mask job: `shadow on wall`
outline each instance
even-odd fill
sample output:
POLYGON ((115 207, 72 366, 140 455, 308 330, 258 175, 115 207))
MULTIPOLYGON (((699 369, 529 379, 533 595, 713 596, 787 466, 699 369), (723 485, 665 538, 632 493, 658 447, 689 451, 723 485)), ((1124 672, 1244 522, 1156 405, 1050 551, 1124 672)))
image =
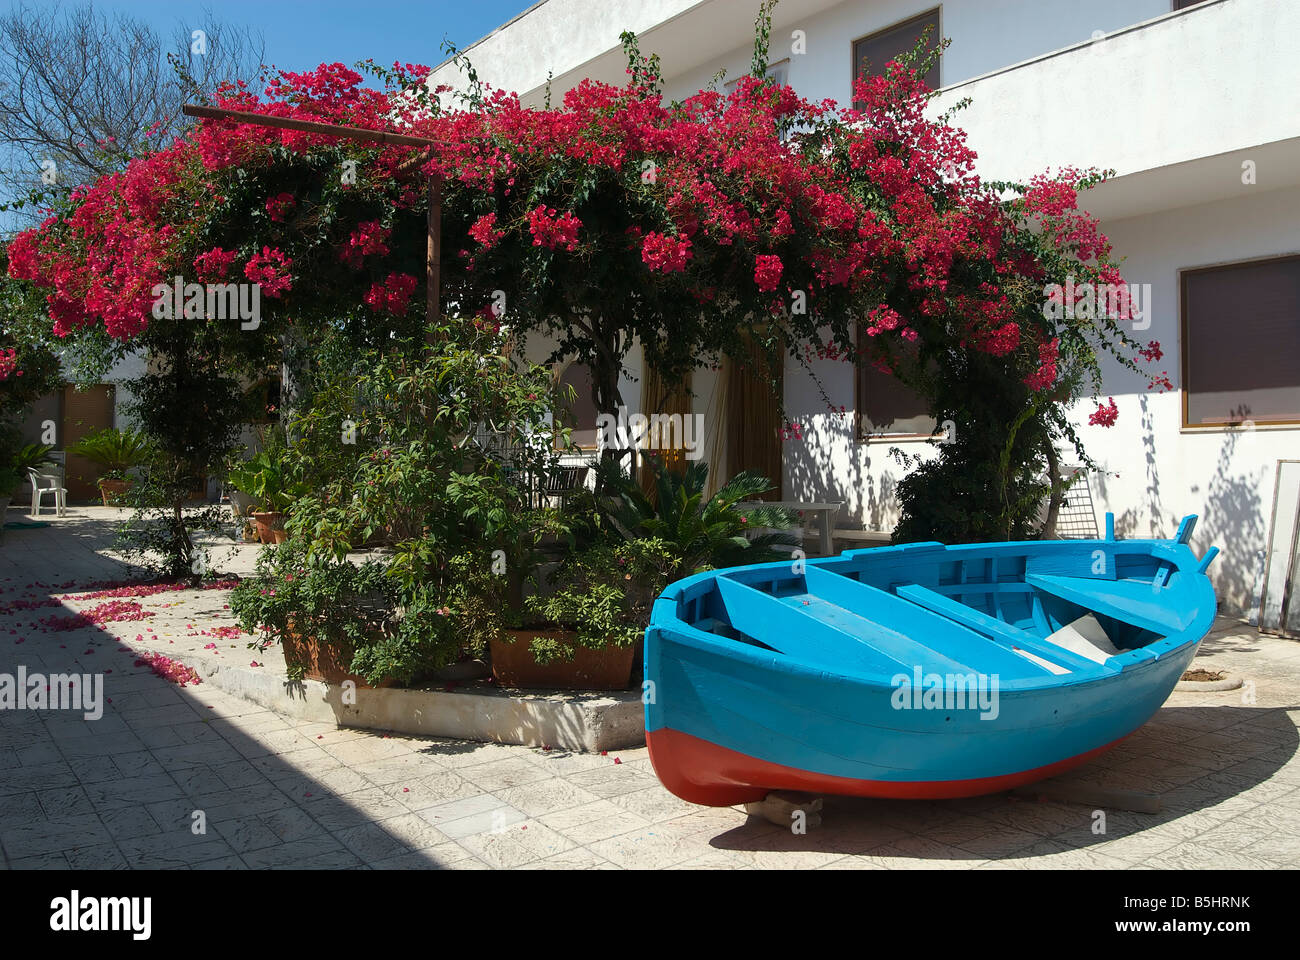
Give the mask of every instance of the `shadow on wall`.
POLYGON ((835 521, 838 526, 857 526, 871 530, 892 530, 900 516, 895 488, 905 470, 888 455, 890 444, 859 444, 854 437, 853 415, 828 413, 802 418, 803 432, 801 437, 788 437, 783 444, 784 499, 806 501, 843 501, 843 506, 835 521))
POLYGON ((1221 551, 1214 577, 1221 610, 1248 614, 1257 609, 1259 600, 1256 591, 1267 536, 1265 506, 1260 493, 1267 467, 1261 467, 1254 471, 1237 473, 1233 470, 1234 454, 1241 448, 1257 442, 1253 433, 1230 432, 1226 434, 1206 494, 1199 539, 1206 544, 1218 545, 1221 551))
MULTIPOLYGON (((1200 516, 1193 541, 1199 553, 1215 545, 1222 551, 1211 569, 1221 613, 1249 614, 1258 606, 1257 586, 1267 534, 1263 500, 1260 493, 1266 467, 1253 472, 1235 471, 1236 453, 1246 453, 1257 438, 1252 432, 1226 432, 1200 509, 1167 509, 1162 499, 1153 419, 1146 395, 1138 397, 1141 409, 1142 445, 1146 481, 1143 502, 1116 514, 1116 534, 1121 537, 1172 537, 1183 514, 1196 511, 1200 516)), ((1106 473, 1092 475, 1100 502, 1111 502, 1106 473)), ((1191 485, 1189 492, 1194 497, 1202 493, 1200 485, 1191 485)))
MULTIPOLYGON (((1141 413, 1141 423, 1143 466, 1145 472, 1144 503, 1116 514, 1115 528, 1118 537, 1144 537, 1151 538, 1171 536, 1182 516, 1173 516, 1171 522, 1166 526, 1161 497, 1155 438, 1154 418, 1151 410, 1148 396, 1141 393, 1138 397, 1141 413), (1141 531, 1140 525, 1142 517, 1146 517, 1146 531, 1141 531)), ((1104 503, 1110 503, 1106 473, 1094 474, 1100 501, 1104 503)))

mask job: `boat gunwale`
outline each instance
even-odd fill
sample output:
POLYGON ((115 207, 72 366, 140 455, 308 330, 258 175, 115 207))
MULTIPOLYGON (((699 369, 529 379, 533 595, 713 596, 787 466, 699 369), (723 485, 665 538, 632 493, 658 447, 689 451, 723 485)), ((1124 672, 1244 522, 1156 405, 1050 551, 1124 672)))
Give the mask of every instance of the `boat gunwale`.
MULTIPOLYGON (((1145 672, 1141 667, 1150 666, 1191 644, 1199 644, 1214 622, 1217 602, 1207 576, 1196 568, 1197 558, 1185 544, 1161 539, 1024 542, 991 545, 967 544, 948 546, 936 543, 909 544, 849 551, 835 556, 805 560, 805 565, 822 567, 866 554, 921 552, 981 553, 986 555, 1023 553, 1028 544, 1041 551, 1070 552, 1084 545, 1124 547, 1120 554, 1152 556, 1177 565, 1179 572, 1202 580, 1193 587, 1208 595, 1195 617, 1182 629, 1107 659, 1106 664, 1114 668, 1104 672, 1075 672, 999 680, 999 689, 1005 692, 1019 692, 1113 682, 1145 672)), ((683 620, 676 612, 680 604, 696 598, 682 596, 702 587, 701 596, 720 578, 741 572, 792 569, 789 561, 777 561, 701 572, 668 585, 653 604, 647 633, 658 628, 680 634, 684 640, 722 656, 743 659, 755 666, 798 675, 837 680, 892 691, 897 673, 840 670, 816 665, 796 655, 711 633, 683 620)), ((867 588, 889 594, 877 586, 857 581, 867 588)), ((954 621, 956 627, 970 628, 954 621)))

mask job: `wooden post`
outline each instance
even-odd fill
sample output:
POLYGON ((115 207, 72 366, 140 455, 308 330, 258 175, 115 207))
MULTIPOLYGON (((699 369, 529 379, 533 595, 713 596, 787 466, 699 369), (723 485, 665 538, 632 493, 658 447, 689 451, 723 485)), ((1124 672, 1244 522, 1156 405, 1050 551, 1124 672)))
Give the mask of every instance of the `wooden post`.
POLYGON ((440 314, 441 212, 441 182, 439 177, 432 176, 428 178, 427 191, 428 199, 426 267, 427 289, 426 321, 427 323, 426 340, 431 346, 435 337, 435 326, 440 314))

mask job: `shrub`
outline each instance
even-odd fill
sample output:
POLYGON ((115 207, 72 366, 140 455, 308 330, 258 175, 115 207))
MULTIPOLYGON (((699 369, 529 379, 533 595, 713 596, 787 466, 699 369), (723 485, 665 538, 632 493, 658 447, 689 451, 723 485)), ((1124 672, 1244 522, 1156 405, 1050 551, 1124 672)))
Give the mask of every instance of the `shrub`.
POLYGON ((577 632, 576 644, 559 638, 536 637, 531 640, 532 653, 540 664, 555 660, 571 660, 578 646, 596 649, 608 646, 630 646, 638 640, 648 624, 651 605, 670 579, 679 562, 671 545, 654 537, 617 544, 600 544, 571 558, 553 577, 559 587, 550 596, 530 596, 524 603, 525 612, 539 622, 577 632))
POLYGON ((290 541, 265 555, 254 578, 239 587, 236 609, 246 630, 261 626, 272 641, 293 626, 352 656, 351 669, 373 683, 387 677, 411 683, 466 652, 481 652, 503 610, 534 570, 539 539, 560 529, 556 512, 530 508, 530 484, 556 460, 555 435, 541 427, 556 415, 549 370, 509 360, 491 336, 466 323, 449 320, 425 342, 397 342, 390 349, 360 352, 317 389, 292 429, 300 437, 289 450, 303 476, 319 477, 320 487, 297 501, 287 526, 290 541), (356 561, 351 554, 364 543, 380 543, 388 549, 382 557, 356 561))

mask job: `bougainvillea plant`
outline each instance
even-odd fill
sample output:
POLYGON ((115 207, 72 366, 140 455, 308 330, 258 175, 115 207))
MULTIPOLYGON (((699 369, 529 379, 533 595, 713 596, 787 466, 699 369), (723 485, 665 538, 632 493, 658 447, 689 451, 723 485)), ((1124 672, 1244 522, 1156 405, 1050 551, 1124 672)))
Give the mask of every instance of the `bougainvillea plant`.
POLYGON ((286 333, 331 324, 370 347, 411 332, 423 308, 426 175, 443 179, 443 300, 483 325, 546 332, 558 351, 591 366, 597 410, 614 411, 623 362, 635 342, 668 381, 725 355, 744 359, 756 339, 772 363, 829 357, 888 369, 928 398, 937 417, 951 408, 952 386, 972 369, 1015 385, 985 420, 976 416, 958 436, 1005 428, 1028 405, 1036 410, 1009 460, 1015 469, 1041 458, 1044 437, 1072 435, 1064 405, 1100 388, 1100 353, 1137 370, 1142 347, 1126 333, 1127 302, 1102 312, 1044 309, 1047 286, 1123 283, 1095 221, 1078 208, 1077 192, 1101 176, 1069 170, 1019 185, 982 182, 960 129, 928 116, 924 66, 892 61, 882 75, 857 82, 851 107, 810 101, 764 77, 769 1, 761 7, 753 71, 726 94, 708 88, 680 102, 665 102, 657 58, 640 55, 634 36, 624 34, 630 70, 623 86, 583 80, 555 106, 525 107, 516 95, 472 83, 464 95, 424 87, 427 68, 409 64, 370 70, 383 83, 367 88, 362 74, 338 64, 272 77, 259 92, 240 85, 218 93, 217 106, 270 115, 410 133, 434 140, 431 148, 371 144, 223 120, 205 121, 180 140, 77 192, 40 226, 13 241, 11 273, 45 289, 55 336, 92 326, 147 347, 160 330, 184 331, 191 348, 229 364, 268 362, 286 333), (151 314, 158 286, 174 279, 261 284, 261 314, 254 326, 198 309, 191 316, 161 321, 151 314))

